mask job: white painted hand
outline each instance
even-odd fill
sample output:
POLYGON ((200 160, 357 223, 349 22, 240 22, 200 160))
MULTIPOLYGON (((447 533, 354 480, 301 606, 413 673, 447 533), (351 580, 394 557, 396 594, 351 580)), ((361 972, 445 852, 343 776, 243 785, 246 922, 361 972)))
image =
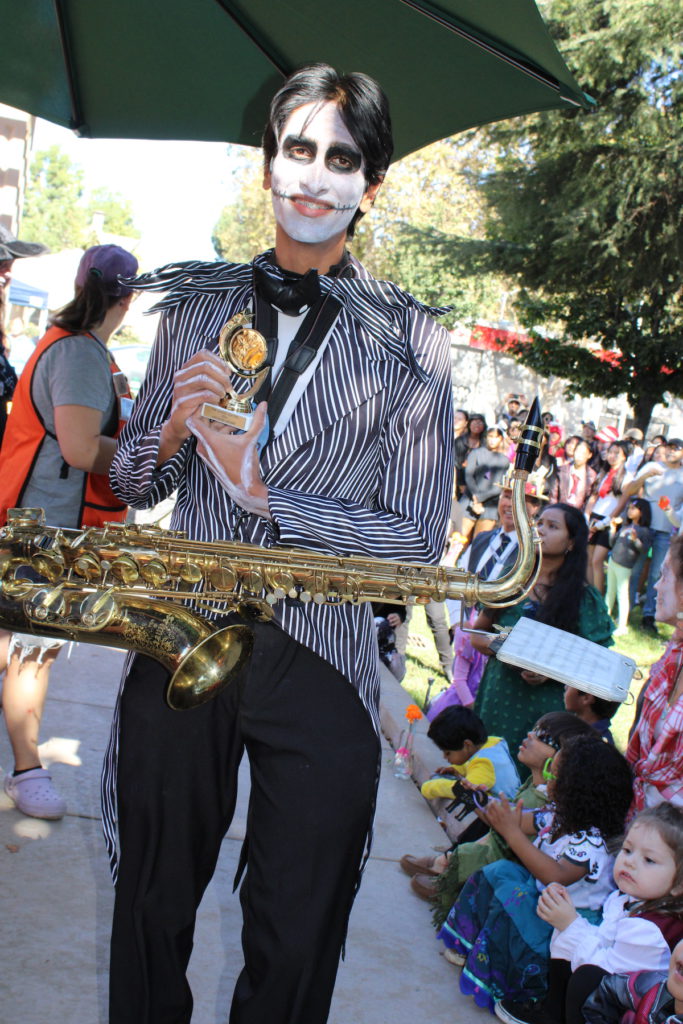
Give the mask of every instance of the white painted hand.
POLYGON ((170 416, 167 422, 169 432, 176 440, 183 442, 191 433, 187 423, 188 419, 196 413, 204 402, 218 403, 231 388, 230 374, 225 363, 216 353, 203 350, 196 354, 174 374, 174 386, 170 416))
POLYGON ((244 433, 235 433, 232 427, 204 419, 198 415, 191 416, 187 421, 188 428, 197 439, 197 453, 235 503, 247 511, 271 520, 268 504, 268 489, 262 479, 256 445, 265 423, 267 403, 263 402, 256 408, 250 428, 244 433))

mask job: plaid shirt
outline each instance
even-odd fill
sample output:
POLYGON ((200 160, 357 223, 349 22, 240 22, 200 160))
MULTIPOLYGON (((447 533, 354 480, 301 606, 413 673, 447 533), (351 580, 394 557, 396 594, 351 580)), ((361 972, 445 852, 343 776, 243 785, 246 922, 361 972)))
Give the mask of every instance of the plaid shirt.
POLYGON ((626 755, 634 770, 634 810, 639 811, 653 801, 646 798, 648 786, 656 788, 660 800, 683 806, 683 694, 671 708, 667 703, 683 663, 683 641, 671 641, 662 658, 653 666, 643 702, 642 713, 627 749, 626 755), (655 727, 664 715, 664 720, 659 737, 655 739, 655 727))

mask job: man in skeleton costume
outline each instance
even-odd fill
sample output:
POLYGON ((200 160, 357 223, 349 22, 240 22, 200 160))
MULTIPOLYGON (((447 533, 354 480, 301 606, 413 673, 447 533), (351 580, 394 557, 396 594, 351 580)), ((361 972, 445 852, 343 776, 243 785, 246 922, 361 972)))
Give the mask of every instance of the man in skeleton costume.
MULTIPOLYGON (((161 323, 146 377, 112 469, 112 485, 123 501, 139 508, 151 507, 178 489, 172 525, 199 542, 233 540, 265 548, 282 547, 367 558, 369 574, 376 559, 437 564, 444 545, 452 484, 452 416, 448 333, 431 318, 445 310, 427 308, 393 284, 375 281, 345 249, 358 218, 371 209, 393 152, 387 100, 376 83, 362 74, 341 76, 323 64, 294 72, 274 98, 264 138, 264 187, 272 192, 276 244, 249 264, 185 262, 137 279, 134 287, 163 290, 161 323), (205 402, 215 404, 247 384, 233 379, 217 348, 222 327, 247 307, 255 312, 257 329, 272 341, 272 366, 250 426, 243 433, 201 415, 205 402)), ((251 795, 240 871, 245 966, 236 982, 230 1024, 323 1024, 327 1017, 348 918, 369 844, 379 770, 377 649, 370 603, 308 603, 291 594, 275 602, 271 621, 253 621, 253 655, 238 679, 203 706, 186 712, 171 711, 162 699, 168 675, 155 661, 140 655, 130 656, 104 777, 107 826, 117 880, 111 956, 111 1024, 179 1024, 191 1018, 192 998, 185 974, 192 947, 195 915, 235 809, 237 768, 245 749, 251 764, 251 795), (119 854, 113 849, 118 808, 119 854)), ((221 613, 223 622, 244 621, 233 611, 221 613)))

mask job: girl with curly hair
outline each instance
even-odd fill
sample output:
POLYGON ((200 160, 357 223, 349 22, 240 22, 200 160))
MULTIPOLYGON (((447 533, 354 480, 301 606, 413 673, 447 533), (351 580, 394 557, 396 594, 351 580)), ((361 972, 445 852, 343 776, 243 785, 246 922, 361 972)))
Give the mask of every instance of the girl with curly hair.
POLYGON ((601 1000, 590 998, 607 975, 644 971, 667 972, 672 949, 683 939, 683 810, 667 802, 640 812, 631 824, 615 860, 613 874, 617 888, 605 900, 602 923, 596 925, 579 916, 569 891, 561 885, 552 884, 542 893, 538 903, 538 915, 554 929, 550 945, 551 957, 548 995, 541 1004, 523 1006, 507 999, 496 1005, 496 1016, 510 1024, 583 1024, 584 1019, 605 1019, 584 1014, 584 1004, 598 1006, 601 1000))
POLYGON ((520 801, 514 808, 504 799, 489 802, 484 813, 488 822, 505 840, 520 863, 502 859, 476 872, 467 882, 437 936, 447 946, 444 955, 450 962, 463 967, 459 988, 465 995, 472 995, 479 1006, 491 1008, 504 997, 518 1004, 542 998, 546 994, 552 926, 535 913, 541 892, 552 883, 560 883, 571 896, 578 913, 593 923, 599 923, 601 909, 612 888, 609 842, 621 834, 632 797, 631 770, 619 751, 590 734, 568 738, 545 768, 550 806, 541 810, 524 812, 520 801))

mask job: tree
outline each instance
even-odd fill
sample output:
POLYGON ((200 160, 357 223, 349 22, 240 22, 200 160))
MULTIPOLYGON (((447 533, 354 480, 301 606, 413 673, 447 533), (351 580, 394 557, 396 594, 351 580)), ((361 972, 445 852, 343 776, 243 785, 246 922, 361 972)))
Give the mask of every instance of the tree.
POLYGON ((666 401, 666 394, 683 395, 682 225, 683 177, 683 78, 680 61, 683 32, 683 8, 674 0, 554 0, 549 7, 551 26, 575 75, 597 104, 594 112, 549 113, 493 126, 485 134, 501 154, 494 172, 479 177, 488 208, 486 235, 489 243, 474 254, 462 245, 452 253, 468 271, 487 269, 511 275, 519 286, 516 306, 523 324, 545 324, 547 336, 516 347, 516 357, 539 373, 567 378, 569 398, 581 393, 611 397, 626 393, 639 427, 646 430, 654 404, 666 401))
POLYGON ((212 243, 219 258, 232 262, 249 262, 255 254, 274 245, 274 234, 270 192, 263 190, 263 159, 259 151, 229 147, 230 152, 239 157, 233 172, 233 186, 237 197, 221 211, 212 235, 212 243))
POLYGON ((93 214, 97 212, 104 214, 103 231, 136 239, 140 235, 133 223, 132 207, 129 201, 105 188, 97 188, 87 197, 85 193, 82 170, 75 164, 55 145, 35 154, 26 191, 21 228, 24 236, 44 243, 54 252, 70 248, 84 248, 97 242, 92 229, 93 214))
POLYGON ((43 243, 53 251, 81 247, 85 238, 88 220, 83 204, 83 174, 56 145, 37 153, 32 163, 29 181, 26 189, 22 223, 22 234, 26 237, 43 243))
POLYGON ((107 233, 132 238, 140 238, 140 231, 135 227, 132 203, 118 193, 112 193, 108 189, 101 187, 93 190, 89 197, 86 207, 88 221, 91 225, 94 214, 100 213, 104 216, 103 228, 107 233))

